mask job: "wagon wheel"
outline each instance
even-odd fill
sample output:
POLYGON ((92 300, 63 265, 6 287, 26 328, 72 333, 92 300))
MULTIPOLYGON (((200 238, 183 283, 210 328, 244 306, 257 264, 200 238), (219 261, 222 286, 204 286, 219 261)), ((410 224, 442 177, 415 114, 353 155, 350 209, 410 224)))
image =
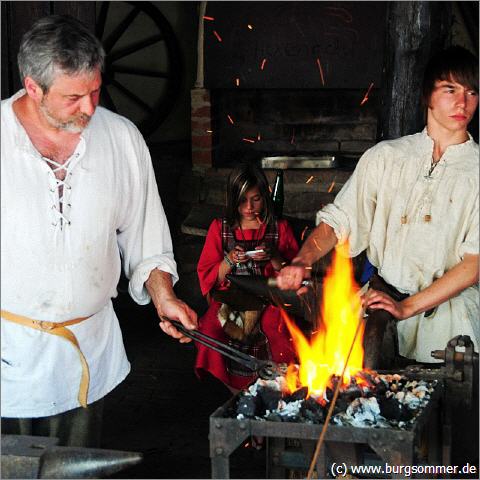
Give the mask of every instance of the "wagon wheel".
POLYGON ((127 117, 135 123, 144 136, 148 136, 163 122, 172 109, 180 91, 183 71, 180 50, 173 30, 166 18, 149 2, 115 2, 105 1, 100 3, 97 11, 96 34, 103 44, 106 54, 101 95, 101 104, 111 110, 127 117))

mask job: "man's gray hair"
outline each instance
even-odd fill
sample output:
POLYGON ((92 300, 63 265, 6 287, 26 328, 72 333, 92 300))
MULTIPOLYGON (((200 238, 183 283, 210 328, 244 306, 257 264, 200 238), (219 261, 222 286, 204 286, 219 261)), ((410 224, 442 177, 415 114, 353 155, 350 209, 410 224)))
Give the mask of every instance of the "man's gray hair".
POLYGON ((93 71, 99 68, 103 71, 105 53, 100 41, 91 33, 85 25, 73 17, 61 15, 51 15, 40 19, 22 36, 18 57, 18 65, 22 82, 27 76, 32 78, 42 89, 46 93, 52 84, 56 75, 61 74, 73 75, 93 71))

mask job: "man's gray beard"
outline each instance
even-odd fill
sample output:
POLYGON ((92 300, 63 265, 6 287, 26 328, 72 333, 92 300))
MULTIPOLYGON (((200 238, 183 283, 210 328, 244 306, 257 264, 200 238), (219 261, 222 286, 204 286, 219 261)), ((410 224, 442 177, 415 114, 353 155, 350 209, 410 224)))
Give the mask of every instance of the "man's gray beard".
POLYGON ((43 102, 40 105, 40 109, 45 117, 48 123, 53 127, 60 130, 70 133, 81 133, 86 127, 91 118, 91 117, 85 114, 81 114, 81 118, 87 120, 84 126, 79 125, 73 120, 63 122, 51 115, 48 109, 43 102))

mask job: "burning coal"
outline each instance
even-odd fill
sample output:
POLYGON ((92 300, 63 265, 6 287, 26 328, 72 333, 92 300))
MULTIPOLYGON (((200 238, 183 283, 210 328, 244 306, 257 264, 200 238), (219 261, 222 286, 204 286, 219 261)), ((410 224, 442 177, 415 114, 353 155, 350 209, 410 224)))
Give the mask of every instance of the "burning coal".
MULTIPOLYGON (((427 404, 436 386, 437 381, 413 380, 398 374, 384 374, 362 371, 351 377, 349 384, 341 387, 332 418, 331 423, 365 428, 369 427, 382 428, 382 427, 408 429, 427 404)), ((258 380, 239 395, 235 408, 230 414, 240 420, 246 418, 269 421, 284 422, 297 422, 319 424, 324 423, 336 383, 340 380, 338 376, 331 379, 332 388, 328 387, 322 396, 308 395, 308 387, 302 387, 292 393, 288 392, 287 382, 284 376, 280 376, 273 380, 258 380)))
POLYGON ((408 428, 428 402, 436 386, 436 381, 412 380, 398 374, 383 374, 363 369, 363 341, 364 321, 359 288, 355 283, 348 242, 336 247, 335 255, 323 283, 323 295, 320 328, 308 339, 282 309, 282 314, 292 337, 299 364, 291 364, 274 380, 259 380, 239 395, 235 410, 229 413, 239 419, 248 418, 272 421, 318 423, 331 423, 361 427, 389 427, 408 428))

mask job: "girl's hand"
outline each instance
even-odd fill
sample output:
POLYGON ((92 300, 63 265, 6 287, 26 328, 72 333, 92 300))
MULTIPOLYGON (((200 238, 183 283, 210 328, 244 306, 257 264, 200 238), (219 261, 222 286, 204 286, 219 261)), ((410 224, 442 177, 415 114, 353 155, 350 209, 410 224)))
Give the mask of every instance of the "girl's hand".
POLYGON ((272 257, 272 251, 270 247, 268 247, 264 244, 263 244, 256 247, 255 250, 261 250, 257 253, 254 253, 251 257, 253 260, 258 261, 269 261, 272 257))
POLYGON ((237 245, 235 248, 230 251, 228 255, 231 261, 236 264, 240 264, 245 263, 248 261, 248 257, 245 255, 245 251, 242 247, 237 245))

